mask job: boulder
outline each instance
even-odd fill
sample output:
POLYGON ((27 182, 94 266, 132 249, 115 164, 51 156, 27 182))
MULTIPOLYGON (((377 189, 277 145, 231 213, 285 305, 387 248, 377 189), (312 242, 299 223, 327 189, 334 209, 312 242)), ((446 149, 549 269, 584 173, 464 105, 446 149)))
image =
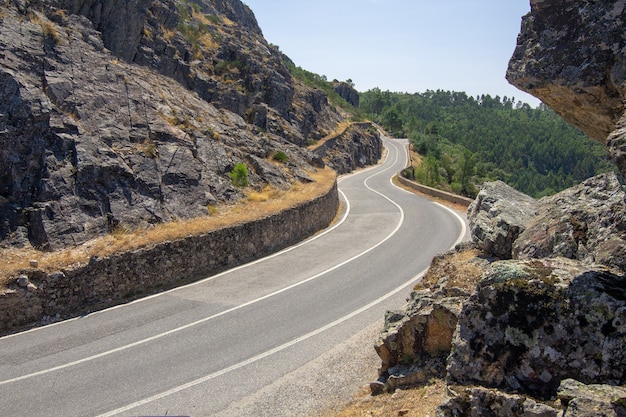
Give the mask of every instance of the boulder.
POLYGON ((342 98, 347 102, 356 108, 360 107, 359 106, 360 98, 359 93, 350 83, 346 82, 335 82, 333 88, 333 90, 342 98))
POLYGON ((474 202, 468 207, 467 214, 472 238, 479 248, 483 250, 488 255, 503 259, 510 259, 514 242, 525 229, 535 214, 537 203, 535 199, 518 191, 501 181, 485 183, 474 202))
POLYGON ((450 395, 448 399, 438 407, 435 417, 482 417, 486 416, 519 417, 556 417, 560 416, 558 409, 518 394, 511 394, 495 389, 480 387, 468 387, 454 386, 447 389, 450 395))
POLYGON ((615 173, 607 173, 587 180, 579 185, 563 191, 555 195, 541 199, 536 207, 537 214, 520 235, 513 245, 513 258, 520 259, 557 257, 560 256, 583 261, 588 264, 601 264, 614 269, 619 273, 626 272, 626 195, 615 173))
POLYGON ((554 110, 567 121, 580 128, 592 138, 606 144, 612 159, 618 166, 622 174, 626 176, 626 135, 624 129, 624 101, 626 93, 626 7, 622 0, 605 1, 579 0, 531 0, 531 12, 523 18, 517 46, 509 64, 507 78, 513 85, 537 97, 554 110))
POLYGON ((412 293, 403 311, 387 311, 384 327, 375 346, 376 351, 382 361, 379 371, 379 380, 371 387, 378 392, 383 390, 392 391, 398 387, 423 383, 434 376, 439 376, 443 374, 445 358, 449 355, 455 330, 463 302, 468 298, 480 276, 478 272, 489 262, 476 256, 478 252, 472 244, 463 244, 451 251, 435 258, 428 273, 412 293))
POLYGON ((564 409, 563 417, 594 417, 598 416, 615 417, 621 417, 626 416, 626 387, 622 387, 598 384, 586 385, 573 379, 565 379, 561 384, 557 393, 559 399, 563 405, 564 409))
POLYGON ((500 261, 492 263, 479 283, 475 293, 464 303, 453 342, 452 353, 448 359, 447 376, 449 383, 456 385, 477 385, 530 395, 536 398, 549 398, 555 395, 562 379, 574 378, 585 383, 605 383, 618 385, 624 383, 626 360, 626 277, 619 277, 605 270, 590 267, 578 261, 559 258, 522 261, 500 261))

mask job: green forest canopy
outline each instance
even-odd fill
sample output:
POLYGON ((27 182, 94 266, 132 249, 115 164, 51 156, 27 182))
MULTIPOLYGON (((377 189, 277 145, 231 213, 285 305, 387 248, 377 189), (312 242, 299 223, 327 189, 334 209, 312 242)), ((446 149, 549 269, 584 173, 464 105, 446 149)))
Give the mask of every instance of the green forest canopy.
POLYGON ((473 197, 476 193, 476 185, 486 181, 501 180, 521 191, 535 197, 549 195, 574 185, 588 178, 612 169, 603 145, 591 140, 579 130, 567 124, 554 112, 542 104, 534 108, 513 98, 485 95, 472 97, 463 92, 453 92, 440 90, 414 94, 389 92, 374 89, 361 94, 360 109, 366 116, 381 124, 396 137, 408 137, 415 148, 425 158, 415 174, 422 183, 473 197))

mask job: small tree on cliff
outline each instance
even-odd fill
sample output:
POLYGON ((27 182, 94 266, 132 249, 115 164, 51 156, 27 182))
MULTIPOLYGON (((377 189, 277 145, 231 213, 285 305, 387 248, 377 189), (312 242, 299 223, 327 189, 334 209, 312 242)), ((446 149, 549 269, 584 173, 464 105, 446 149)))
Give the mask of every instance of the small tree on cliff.
POLYGON ((229 174, 232 184, 237 187, 245 187, 249 185, 248 177, 249 173, 247 167, 244 163, 240 162, 235 165, 235 166, 229 174))

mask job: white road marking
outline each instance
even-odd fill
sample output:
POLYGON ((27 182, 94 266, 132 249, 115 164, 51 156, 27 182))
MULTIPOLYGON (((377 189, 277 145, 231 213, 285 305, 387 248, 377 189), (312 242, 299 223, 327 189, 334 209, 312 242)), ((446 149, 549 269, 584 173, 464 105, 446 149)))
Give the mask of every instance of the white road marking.
MULTIPOLYGON (((286 349, 336 326, 364 312, 398 293, 422 278, 429 268, 427 267, 414 277, 402 285, 364 306, 328 324, 265 352, 211 374, 205 376, 138 401, 105 413, 96 417, 111 417, 131 410, 141 406, 177 393, 209 381, 213 379, 261 360, 286 349)), ((385 239, 366 251, 345 262, 344 264, 361 256, 379 246, 394 235, 404 222, 404 212, 400 206, 388 197, 369 187, 367 181, 377 175, 387 170, 383 170, 367 178, 364 183, 367 188, 385 198, 397 207, 401 214, 401 220, 394 231, 385 239)), ((463 240, 466 232, 466 228, 465 223, 459 215, 449 208, 438 203, 435 203, 453 214, 460 222, 462 231, 458 239, 450 248, 454 247, 463 240)))
MULTIPOLYGON (((346 315, 328 324, 283 344, 273 349, 261 353, 246 360, 221 370, 138 401, 97 416, 99 417, 108 417, 116 415, 190 388, 251 364, 275 354, 336 326, 364 312, 398 293, 421 279, 428 269, 426 268, 410 280, 377 299, 346 315)), ((38 372, 0 382, 1 385, 45 374, 73 366, 137 346, 192 327, 269 298, 282 293, 316 279, 353 261, 375 249, 393 237, 401 227, 405 219, 404 211, 398 204, 385 195, 371 188, 367 183, 370 179, 392 168, 389 167, 366 178, 363 183, 368 189, 381 196, 397 207, 400 213, 400 220, 392 232, 386 237, 375 245, 349 259, 311 277, 272 293, 224 311, 214 315, 130 344, 76 361, 38 372)), ((280 255, 310 242, 339 227, 346 219, 350 211, 350 203, 343 192, 339 190, 347 204, 347 208, 341 221, 326 231, 308 240, 277 253, 206 279, 186 286, 198 285, 202 283, 280 255)), ((451 248, 463 240, 467 230, 465 223, 459 215, 447 207, 437 203, 440 206, 454 215, 460 221, 462 232, 451 248)), ((160 296, 166 292, 135 301, 138 302, 160 296)), ((175 289, 168 292, 179 290, 175 289)))
MULTIPOLYGON (((393 237, 400 228, 404 221, 404 212, 400 206, 382 194, 372 189, 367 185, 367 181, 371 178, 391 168, 388 168, 366 178, 364 182, 367 188, 382 196, 394 204, 400 212, 400 220, 394 230, 387 236, 376 244, 356 255, 328 269, 306 279, 298 282, 266 295, 231 308, 210 316, 129 344, 57 366, 6 380, 0 381, 0 386, 47 374, 52 372, 61 370, 97 359, 151 342, 158 339, 174 334, 257 303, 285 292, 319 278, 353 261, 375 249, 393 237)), ((321 234, 313 238, 275 254, 230 270, 204 280, 202 282, 208 281, 277 256, 303 245, 321 236, 321 234)), ((350 203, 344 193, 338 190, 343 196, 348 207, 342 221, 345 221, 350 210, 350 203)), ((335 225, 334 227, 324 232, 324 235, 339 226, 335 225)), ((154 298, 168 292, 164 292, 147 298, 154 298)), ((187 286, 198 285, 198 283, 194 283, 187 286)), ((169 293, 178 289, 168 291, 169 293)))
POLYGON ((288 348, 298 343, 317 335, 342 323, 350 319, 382 302, 413 284, 423 277, 428 269, 428 267, 409 281, 366 305, 326 325, 301 336, 275 348, 260 354, 211 374, 205 376, 144 399, 113 410, 97 416, 98 417, 111 417, 176 393, 203 383, 256 362, 288 348))

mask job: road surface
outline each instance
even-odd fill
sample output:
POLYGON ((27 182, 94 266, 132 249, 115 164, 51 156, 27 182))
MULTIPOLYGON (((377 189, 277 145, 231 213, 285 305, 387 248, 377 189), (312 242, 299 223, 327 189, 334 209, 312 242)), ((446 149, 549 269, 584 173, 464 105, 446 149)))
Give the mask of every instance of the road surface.
POLYGON ((279 378, 298 369, 382 317, 386 309, 400 307, 412 285, 427 268, 433 256, 452 247, 467 232, 462 219, 451 210, 393 186, 390 179, 406 165, 405 142, 386 139, 387 156, 383 164, 340 179, 339 187, 344 209, 339 221, 327 230, 304 242, 274 255, 181 288, 86 316, 0 339, 0 416, 197 416, 228 415, 229 405, 252 395, 279 378))

